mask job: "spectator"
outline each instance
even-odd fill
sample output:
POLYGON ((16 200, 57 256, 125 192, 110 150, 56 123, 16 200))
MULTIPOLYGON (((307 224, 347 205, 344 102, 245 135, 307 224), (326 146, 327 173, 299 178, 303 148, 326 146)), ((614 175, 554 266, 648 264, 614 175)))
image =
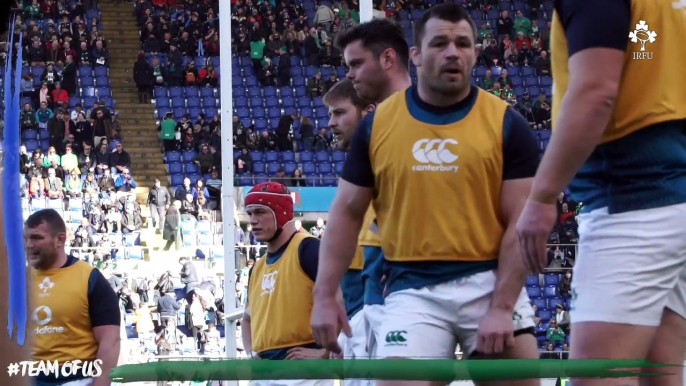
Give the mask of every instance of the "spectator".
POLYGON ((291 55, 288 51, 287 46, 282 46, 276 51, 280 58, 276 69, 278 80, 278 85, 282 87, 290 85, 291 75, 290 76, 291 62, 291 55))
POLYGON ((133 72, 134 81, 138 89, 139 104, 147 104, 151 94, 151 89, 154 79, 153 70, 146 59, 144 53, 139 53, 137 61, 134 65, 133 72))
POLYGON ((133 202, 127 202, 121 216, 121 231, 125 234, 129 234, 136 231, 140 231, 142 224, 142 220, 140 214, 134 208, 133 202))
POLYGON ((514 33, 518 34, 522 33, 524 37, 531 38, 532 30, 532 24, 529 19, 525 17, 522 10, 516 10, 516 17, 514 21, 514 33))
POLYGON ((26 103, 23 109, 20 114, 21 128, 22 131, 30 129, 34 129, 38 127, 37 116, 36 112, 31 108, 31 104, 26 103))
POLYGON ((118 120, 119 113, 120 112, 116 111, 115 112, 111 114, 111 129, 112 135, 114 140, 118 140, 120 141, 123 139, 121 135, 121 133, 122 129, 121 124, 118 120))
POLYGON ((97 181, 95 181, 94 174, 90 171, 86 176, 85 180, 83 181, 82 190, 85 194, 89 194, 96 195, 99 191, 99 187, 97 181))
POLYGON ((551 129, 551 112, 550 105, 545 102, 541 104, 541 108, 536 110, 536 120, 539 129, 551 129))
POLYGON ((559 287, 559 292, 561 297, 566 300, 572 297, 571 281, 572 279, 572 271, 568 269, 565 273, 564 277, 560 280, 559 287))
POLYGON ((159 235, 162 233, 165 221, 165 215, 171 203, 171 198, 166 187, 162 187, 159 179, 155 179, 154 186, 150 189, 147 201, 147 204, 150 209, 153 228, 157 228, 156 231, 159 235))
POLYGON ((168 241, 163 249, 167 252, 171 247, 174 243, 177 251, 181 250, 182 242, 180 228, 181 223, 180 212, 181 203, 179 200, 175 200, 171 206, 167 210, 164 221, 163 235, 163 239, 168 241))
POLYGON ((46 67, 41 77, 41 81, 48 84, 48 89, 51 91, 54 89, 56 83, 59 83, 61 80, 61 73, 54 68, 54 64, 52 62, 48 62, 46 67))
POLYGON ((264 151, 277 150, 278 148, 276 142, 276 138, 274 134, 266 130, 264 130, 259 140, 258 147, 259 151, 264 151))
POLYGON ((252 157, 247 148, 243 148, 240 155, 236 158, 235 165, 237 174, 252 173, 252 167, 253 161, 252 157))
POLYGON ((48 168, 48 177, 45 179, 44 184, 47 197, 51 199, 64 199, 64 189, 63 182, 60 178, 56 177, 56 173, 55 168, 48 168))
POLYGON ((61 88, 61 84, 58 82, 54 84, 55 88, 52 92, 52 99, 54 108, 66 111, 69 100, 69 95, 66 90, 61 88))
POLYGON ((186 196, 190 194, 191 196, 192 194, 192 190, 190 178, 186 177, 185 177, 183 181, 182 186, 176 188, 174 196, 175 200, 181 201, 185 200, 186 196))
POLYGON ((213 168, 211 173, 211 177, 206 181, 207 189, 211 199, 218 200, 221 194, 222 181, 219 174, 218 170, 213 168))
POLYGON ((168 55, 168 63, 167 80, 168 86, 177 87, 181 85, 183 78, 183 74, 184 70, 183 65, 183 55, 177 48, 177 44, 170 44, 170 51, 168 55))
POLYGON ((69 176, 65 182, 65 189, 66 195, 70 198, 74 198, 81 197, 82 193, 82 187, 80 175, 75 171, 71 171, 69 176))
POLYGON ((33 83, 33 76, 30 72, 22 76, 20 87, 20 95, 23 99, 23 97, 27 97, 34 101, 35 98, 35 91, 33 83))
POLYGON ((94 57, 92 56, 87 44, 85 41, 81 41, 78 53, 78 63, 83 66, 93 66, 95 63, 94 57))
POLYGON ((154 81, 154 85, 159 86, 163 86, 167 80, 168 75, 166 70, 162 67, 158 58, 154 58, 152 66, 152 77, 154 81))
POLYGON ((538 76, 552 76, 551 69, 551 62, 547 55, 547 51, 541 51, 538 59, 536 63, 536 71, 538 76))
POLYGON ((329 75, 329 79, 325 81, 325 92, 328 92, 335 84, 339 82, 339 80, 337 77, 336 73, 332 71, 329 75))
POLYGON ((200 86, 207 87, 217 87, 218 83, 218 75, 216 72, 212 63, 208 63, 200 72, 199 76, 200 82, 200 86))
POLYGON ((318 218, 316 222, 316 225, 310 229, 310 234, 315 237, 320 239, 322 238, 324 234, 326 229, 326 225, 323 219, 322 218, 318 218))
POLYGON ((95 45, 92 51, 92 57, 94 58, 96 66, 104 66, 109 67, 109 60, 110 58, 108 50, 103 46, 103 40, 96 40, 95 45))
POLYGON ((80 185, 80 172, 79 168, 78 158, 73 152, 72 145, 66 145, 65 148, 65 154, 61 156, 60 161, 61 166, 68 172, 71 174, 76 174, 79 179, 79 187, 80 185))
POLYGON ((192 189, 191 191, 191 195, 192 195, 194 200, 195 200, 199 197, 205 197, 207 200, 210 196, 208 190, 205 186, 205 185, 202 179, 198 179, 198 180, 195 185, 192 189))
POLYGON ((195 61, 189 61, 186 66, 186 68, 184 71, 184 81, 186 86, 194 86, 198 85, 199 81, 199 75, 197 70, 195 67, 195 61))
POLYGON ((559 327, 556 322, 556 319, 550 319, 549 326, 546 332, 546 340, 549 342, 563 342, 565 339, 565 334, 562 328, 559 327))
POLYGON ((552 343, 547 343, 546 346, 545 351, 540 355, 540 359, 560 359, 560 358, 559 354, 555 352, 554 344, 552 343))
POLYGON ((27 56, 27 60, 32 67, 36 67, 37 66, 41 67, 45 66, 45 51, 39 40, 34 40, 31 47, 28 49, 27 56))
POLYGON ((557 325, 564 330, 568 331, 569 326, 570 322, 569 312, 566 311, 564 305, 560 304, 557 304, 556 307, 555 320, 557 325))
POLYGON ((106 171, 110 172, 110 164, 111 154, 108 149, 108 145, 103 144, 98 147, 99 150, 95 153, 96 171, 97 174, 102 174, 106 171))
POLYGON ((271 65, 269 61, 263 60, 263 65, 258 74, 258 78, 263 86, 276 86, 275 75, 271 65))
POLYGON ((208 174, 212 166, 213 161, 213 157, 209 150, 208 144, 202 144, 200 153, 193 158, 192 162, 199 166, 202 174, 208 174))
POLYGON ((121 193, 123 194, 130 193, 137 187, 136 183, 132 176, 129 174, 129 170, 127 168, 123 168, 121 171, 115 182, 115 188, 118 194, 121 193))
POLYGON ((302 171, 298 168, 293 171, 292 178, 291 178, 289 186, 298 187, 305 187, 307 186, 306 181, 302 175, 302 171))
POLYGON ((122 143, 117 143, 115 147, 115 151, 111 155, 110 160, 111 172, 114 176, 119 173, 129 172, 131 170, 132 162, 128 152, 124 151, 122 143))
POLYGON ((293 128, 293 123, 298 116, 294 113, 282 115, 277 126, 276 131, 277 146, 280 151, 293 151, 293 143, 291 135, 293 128))
POLYGON ((95 120, 93 124, 93 128, 94 140, 95 143, 100 143, 102 139, 112 139, 112 133, 111 122, 110 118, 106 117, 104 112, 100 107, 92 109, 95 113, 95 120))
POLYGON ((311 97, 321 97, 323 94, 326 87, 325 81, 321 77, 321 73, 317 72, 314 77, 308 80, 307 86, 311 97))
POLYGON ((318 151, 324 151, 329 150, 330 146, 330 141, 327 135, 327 132, 325 128, 322 128, 315 138, 314 137, 313 148, 318 151))
POLYGON ((311 122, 307 117, 301 115, 300 122, 300 132, 303 144, 304 150, 308 151, 312 150, 315 137, 313 124, 311 122))
POLYGON ((103 199, 113 197, 115 190, 115 182, 110 172, 110 168, 105 168, 98 184, 100 190, 100 194, 103 199))
POLYGON ((180 207, 181 221, 183 222, 190 223, 194 225, 197 220, 197 209, 195 205, 194 198, 192 194, 187 194, 184 200, 181 201, 181 209, 180 207))
POLYGON ((322 45, 319 37, 315 28, 311 28, 307 37, 306 37, 304 42, 305 52, 308 62, 313 65, 319 65, 318 59, 319 57, 319 51, 322 45))
POLYGON ((179 258, 179 263, 182 267, 180 274, 181 281, 185 287, 184 289, 186 293, 191 292, 195 287, 199 285, 199 277, 196 268, 193 264, 188 258, 184 256, 179 258))
POLYGON ((333 23, 336 16, 330 7, 324 4, 320 4, 317 8, 313 22, 315 25, 323 27, 327 32, 331 30, 331 26, 333 23))
POLYGON ((177 124, 173 118, 173 113, 170 112, 165 115, 164 119, 158 127, 163 146, 165 152, 173 151, 177 149, 177 139, 176 141, 177 124))

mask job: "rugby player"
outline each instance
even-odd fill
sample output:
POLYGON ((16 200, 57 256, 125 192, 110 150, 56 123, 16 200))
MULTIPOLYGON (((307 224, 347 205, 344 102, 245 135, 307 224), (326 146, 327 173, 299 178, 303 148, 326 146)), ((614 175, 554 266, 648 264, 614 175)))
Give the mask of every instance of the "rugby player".
MULTIPOLYGON (((551 35, 552 67, 554 76, 553 115, 553 135, 536 176, 531 194, 517 226, 524 260, 532 270, 539 272, 546 268, 545 244, 557 215, 555 201, 558 194, 569 186, 574 199, 584 203, 584 210, 579 216, 579 248, 572 281, 571 338, 570 359, 612 359, 647 360, 679 366, 674 375, 641 379, 642 385, 683 386, 682 366, 686 347, 686 227, 683 219, 686 212, 686 67, 680 64, 686 56, 686 47, 681 43, 686 33, 686 8, 683 1, 663 0, 610 0, 586 1, 561 0, 555 2, 551 35)), ((574 386, 617 385, 637 385, 639 381, 634 379, 573 379, 574 386)))
MULTIPOLYGON (((350 324, 352 336, 348 338, 344 333, 340 333, 338 342, 343 351, 343 359, 364 359, 368 357, 367 350, 367 336, 365 319, 362 311, 364 303, 364 286, 362 278, 362 271, 364 263, 362 246, 358 246, 353 260, 341 283, 341 288, 346 310, 346 314, 350 324)), ((366 114, 374 110, 374 104, 359 97, 352 82, 348 79, 344 79, 333 86, 324 96, 323 100, 329 111, 330 120, 328 124, 337 139, 338 149, 347 151, 356 126, 366 114)), ((346 380, 345 385, 357 385, 368 384, 370 381, 354 380, 346 380)))
MULTIPOLYGON (((458 342, 468 357, 535 358, 539 356, 533 331, 533 311, 524 287, 526 273, 520 257, 514 226, 528 195, 538 163, 539 148, 526 120, 500 99, 470 84, 470 75, 477 58, 476 27, 464 8, 455 4, 442 4, 431 8, 415 24, 415 45, 410 52, 418 74, 417 86, 391 96, 365 117, 356 130, 329 218, 329 236, 322 241, 320 268, 314 291, 313 328, 318 341, 328 348, 335 347, 336 326, 347 323, 344 311, 335 301, 336 286, 349 266, 354 254, 354 244, 368 206, 372 201, 376 214, 387 273, 381 333, 384 337, 378 356, 386 358, 454 358, 458 342)), ((441 385, 447 382, 413 381, 376 381, 382 385, 441 385)), ((539 385, 539 380, 507 381, 506 385, 539 385)))
POLYGON ((109 283, 99 271, 83 261, 67 255, 65 251, 66 225, 58 212, 52 209, 44 209, 30 215, 24 224, 24 235, 27 259, 32 268, 32 311, 30 325, 33 336, 32 361, 57 361, 61 363, 78 360, 92 364, 96 360, 101 360, 101 375, 95 379, 91 377, 96 369, 89 364, 86 369, 68 377, 57 377, 53 374, 39 374, 35 380, 35 386, 54 386, 58 385, 81 386, 103 386, 112 384, 108 377, 111 369, 117 365, 121 345, 120 328, 121 319, 118 298, 109 283))
MULTIPOLYGON (((295 229, 293 200, 289 189, 280 183, 269 182, 259 184, 252 188, 245 198, 245 209, 250 218, 250 224, 257 240, 267 244, 267 254, 253 265, 248 278, 248 297, 241 325, 242 340, 245 351, 255 359, 279 360, 292 359, 328 359, 330 353, 316 344, 309 321, 312 310, 312 293, 317 272, 320 240, 295 229)), ((333 386, 333 380, 279 380, 277 385, 320 386, 333 386)), ((276 381, 259 381, 254 381, 256 386, 273 386, 276 381)), ((342 301, 338 290, 338 300, 342 301)))
MULTIPOLYGON (((375 19, 369 22, 358 25, 338 38, 336 44, 343 53, 349 69, 347 77, 352 83, 358 95, 357 97, 343 95, 342 98, 332 96, 328 98, 342 103, 347 100, 356 101, 363 113, 369 109, 360 107, 364 100, 379 103, 394 93, 403 91, 411 86, 411 78, 409 72, 409 48, 399 25, 387 19, 375 19)), ((382 269, 383 255, 377 229, 374 222, 375 218, 373 207, 369 206, 358 241, 359 246, 355 257, 359 256, 359 247, 362 247, 364 265, 361 276, 364 284, 363 308, 365 333, 367 338, 366 346, 369 357, 376 357, 376 343, 379 339, 378 332, 380 328, 383 299, 382 269)), ((346 131, 346 148, 348 148, 354 127, 352 121, 337 125, 332 130, 346 131)), ((353 336, 357 332, 353 325, 353 336)), ((359 260, 353 259, 353 265, 359 260)))

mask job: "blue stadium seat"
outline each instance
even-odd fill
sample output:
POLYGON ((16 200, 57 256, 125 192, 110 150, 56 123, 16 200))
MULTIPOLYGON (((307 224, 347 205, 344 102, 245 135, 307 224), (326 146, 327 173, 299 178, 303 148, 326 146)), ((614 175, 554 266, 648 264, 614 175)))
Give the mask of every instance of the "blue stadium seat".
POLYGON ((186 163, 185 165, 184 163, 184 168, 185 174, 196 174, 200 172, 199 168, 196 164, 192 163, 186 163))
POLYGON ((316 166, 314 163, 308 162, 303 162, 302 165, 302 171, 305 176, 308 176, 316 173, 316 166))
POLYGON ((547 302, 547 300, 543 298, 536 298, 532 299, 533 304, 536 306, 539 311, 546 310, 548 309, 547 302))
POLYGON ((279 153, 276 151, 268 151, 264 153, 265 155, 265 161, 268 162, 275 162, 279 161, 279 153))
POLYGON ((553 286, 545 286, 544 289, 544 296, 547 298, 557 297, 558 295, 557 287, 553 286))
POLYGON ((274 162, 272 162, 267 164, 267 172, 269 175, 273 175, 276 174, 281 167, 281 164, 274 162))
POLYGON ((260 162, 262 161, 264 157, 264 153, 260 151, 255 150, 251 150, 253 151, 250 151, 251 158, 252 158, 254 162, 260 162))
POLYGON ((292 151, 283 151, 279 154, 281 155, 281 160, 284 162, 295 162, 295 153, 292 151))
POLYGON ((336 174, 340 176, 343 172, 344 164, 343 162, 338 162, 334 164, 334 170, 336 174))
POLYGON ((539 286, 539 279, 538 275, 527 275, 526 284, 528 286, 539 286))
POLYGON ((548 304, 550 309, 553 310, 559 305, 565 306, 565 300, 559 297, 554 297, 556 298, 552 298, 548 299, 548 304))
POLYGON ((253 184, 253 179, 251 175, 247 174, 243 173, 245 174, 239 174, 237 175, 238 179, 238 185, 241 186, 252 186, 253 184))
POLYGON ((267 174, 265 173, 259 173, 261 174, 255 173, 254 176, 254 184, 256 185, 262 183, 269 182, 269 179, 267 174))
POLYGON ((541 292, 539 287, 527 287, 527 292, 529 297, 532 298, 540 297, 541 296, 541 292))
POLYGON ((266 164, 261 162, 254 162, 253 165, 253 173, 256 174, 261 174, 266 173, 266 164))
POLYGON ((317 151, 315 154, 315 159, 317 163, 327 162, 331 162, 330 161, 329 153, 326 151, 317 151))
POLYGON ((318 172, 321 174, 329 174, 333 172, 332 164, 327 162, 323 162, 318 164, 318 172))
POLYGON ((554 273, 544 274, 544 285, 549 286, 555 286, 559 285, 560 279, 560 278, 559 274, 554 273))
POLYGON ((168 163, 178 163, 182 162, 181 153, 177 151, 171 151, 166 153, 165 158, 165 162, 168 163))
POLYGON ((170 174, 182 174, 183 172, 183 167, 181 163, 169 163, 171 164, 167 164, 168 172, 170 174))
POLYGON ((542 322, 546 323, 551 319, 553 315, 551 311, 547 310, 541 310, 539 309, 538 315, 542 322))
POLYGON ((287 176, 291 176, 298 166, 297 163, 293 162, 285 162, 284 165, 284 169, 285 173, 287 176))
POLYGON ((337 150, 332 152, 331 159, 334 163, 339 162, 344 162, 346 157, 346 153, 343 151, 337 150))
POLYGON ((335 174, 331 173, 325 173, 327 174, 322 174, 321 185, 322 186, 329 187, 333 187, 337 186, 337 179, 335 174))
POLYGON ((184 176, 181 174, 173 174, 170 176, 171 182, 171 186, 174 187, 183 185, 184 176))

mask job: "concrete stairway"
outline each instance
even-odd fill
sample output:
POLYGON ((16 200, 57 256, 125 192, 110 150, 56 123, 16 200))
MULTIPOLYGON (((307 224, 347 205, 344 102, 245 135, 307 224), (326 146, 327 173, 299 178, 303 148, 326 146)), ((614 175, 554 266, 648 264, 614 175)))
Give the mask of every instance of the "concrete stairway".
POLYGON ((122 127, 125 149, 130 155, 132 159, 134 177, 139 187, 137 194, 139 202, 147 198, 148 188, 152 186, 155 178, 159 178, 165 186, 169 184, 169 177, 162 158, 159 136, 155 126, 154 109, 153 104, 139 104, 137 89, 133 80, 133 66, 140 51, 139 29, 133 14, 133 6, 125 3, 118 4, 108 1, 100 1, 101 17, 110 55, 110 75, 113 92, 113 97, 117 102, 116 109, 119 113, 119 120, 122 127))

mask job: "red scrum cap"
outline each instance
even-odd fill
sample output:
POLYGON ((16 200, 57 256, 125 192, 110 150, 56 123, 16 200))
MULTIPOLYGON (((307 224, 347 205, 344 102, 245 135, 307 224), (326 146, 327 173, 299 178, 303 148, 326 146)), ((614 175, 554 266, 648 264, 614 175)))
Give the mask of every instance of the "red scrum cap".
POLYGON ((277 231, 281 230, 286 224, 294 219, 294 205, 290 190, 283 184, 275 182, 265 182, 255 186, 250 190, 245 199, 245 209, 247 210, 252 207, 261 207, 269 209, 274 216, 276 224, 277 231))

